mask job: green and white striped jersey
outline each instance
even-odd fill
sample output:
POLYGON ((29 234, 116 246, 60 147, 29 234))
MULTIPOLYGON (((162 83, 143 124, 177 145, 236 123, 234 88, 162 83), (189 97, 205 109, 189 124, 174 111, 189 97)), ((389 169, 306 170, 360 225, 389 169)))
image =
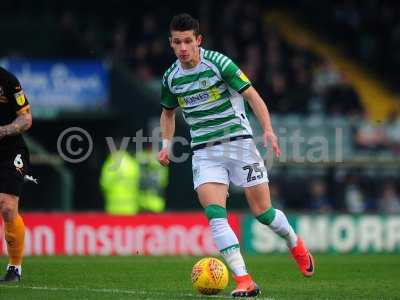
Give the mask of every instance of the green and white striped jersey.
POLYGON ((248 120, 246 116, 243 96, 239 94, 251 85, 250 81, 234 62, 226 56, 220 53, 200 48, 200 63, 195 67, 191 69, 183 69, 178 59, 165 73, 162 82, 161 105, 167 109, 173 109, 180 105, 185 121, 190 125, 191 143, 192 147, 203 144, 242 135, 252 135, 252 131, 248 120))

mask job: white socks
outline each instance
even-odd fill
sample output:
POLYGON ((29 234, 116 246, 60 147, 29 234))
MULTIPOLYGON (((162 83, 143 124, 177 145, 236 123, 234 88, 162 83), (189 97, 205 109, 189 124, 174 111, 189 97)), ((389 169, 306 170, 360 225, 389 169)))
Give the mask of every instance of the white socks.
POLYGON ((280 236, 285 239, 289 249, 291 249, 296 246, 297 242, 297 236, 293 229, 289 223, 288 220, 283 212, 278 209, 275 209, 276 215, 275 213, 275 217, 272 222, 268 225, 270 229, 280 236))
POLYGON ((237 276, 242 276, 248 274, 246 268, 243 258, 240 252, 239 242, 235 234, 229 224, 226 218, 212 218, 209 222, 213 238, 216 245, 222 256, 225 260, 232 272, 237 276))

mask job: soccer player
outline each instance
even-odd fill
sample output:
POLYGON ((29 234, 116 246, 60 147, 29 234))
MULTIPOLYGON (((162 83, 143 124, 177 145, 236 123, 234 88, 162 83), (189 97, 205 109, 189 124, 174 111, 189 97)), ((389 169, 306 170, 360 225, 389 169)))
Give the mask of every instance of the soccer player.
POLYGON ((19 82, 15 76, 6 70, 0 67, 0 210, 4 223, 4 231, 9 259, 6 273, 4 277, 0 279, 0 283, 15 282, 20 281, 22 272, 21 268, 24 245, 25 227, 22 219, 18 212, 18 203, 25 175, 27 171, 29 160, 29 154, 26 146, 21 134, 30 128, 32 123, 32 117, 30 111, 30 106, 27 100, 19 82))
POLYGON ((202 37, 199 32, 199 22, 186 13, 174 16, 170 24, 170 45, 178 59, 165 73, 162 80, 161 104, 163 108, 160 119, 163 142, 163 146, 158 155, 159 162, 165 166, 169 164, 170 147, 175 128, 175 111, 178 106, 182 109, 184 118, 190 127, 191 138, 193 178, 194 186, 201 204, 205 210, 216 246, 230 268, 237 285, 231 295, 235 297, 251 297, 260 294, 260 289, 247 271, 239 246, 239 241, 227 221, 226 200, 230 182, 243 187, 251 212, 261 223, 266 225, 285 240, 301 272, 308 277, 314 274, 314 263, 313 258, 301 239, 295 233, 284 213, 271 205, 267 174, 263 161, 253 141, 252 132, 244 107, 244 100, 247 100, 255 114, 264 132, 263 137, 265 145, 269 142, 278 157, 281 151, 275 134, 272 127, 268 110, 264 102, 245 75, 231 59, 220 53, 201 48, 202 37))

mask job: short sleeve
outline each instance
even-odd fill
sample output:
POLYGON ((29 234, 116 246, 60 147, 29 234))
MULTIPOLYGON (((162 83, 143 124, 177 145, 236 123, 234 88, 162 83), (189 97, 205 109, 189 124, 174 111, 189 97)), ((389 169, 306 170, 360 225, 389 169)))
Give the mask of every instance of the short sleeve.
POLYGON ((25 110, 29 109, 30 106, 26 96, 22 88, 20 83, 16 77, 13 74, 9 73, 8 80, 7 92, 9 101, 13 111, 17 112, 21 112, 25 110))
POLYGON ((173 109, 177 107, 178 106, 178 102, 176 96, 170 91, 166 78, 164 77, 162 81, 161 90, 161 106, 166 109, 173 109))
POLYGON ((247 89, 247 88, 251 86, 251 82, 235 63, 228 59, 228 60, 222 67, 220 72, 223 79, 231 88, 240 93, 247 89))

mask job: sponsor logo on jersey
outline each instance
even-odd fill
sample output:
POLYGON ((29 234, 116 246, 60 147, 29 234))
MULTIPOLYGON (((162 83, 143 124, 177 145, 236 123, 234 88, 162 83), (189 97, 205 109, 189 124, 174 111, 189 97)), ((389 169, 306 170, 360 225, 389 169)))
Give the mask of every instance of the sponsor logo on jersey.
POLYGON ((17 154, 14 160, 14 165, 16 169, 16 171, 20 173, 20 175, 23 175, 23 168, 24 164, 23 163, 22 156, 21 154, 17 154))
POLYGON ((199 178, 200 172, 200 168, 198 167, 194 167, 193 170, 193 180, 197 180, 199 178))
POLYGON ((209 99, 209 94, 206 90, 205 92, 203 92, 193 95, 182 97, 184 102, 184 105, 182 106, 192 106, 205 102, 209 99))
POLYGON ((25 96, 22 90, 19 92, 14 94, 15 100, 16 98, 16 102, 19 106, 23 106, 24 105, 26 100, 25 101, 25 96))
POLYGON ((240 70, 239 69, 236 73, 236 74, 242 81, 249 82, 249 80, 247 76, 240 70))

